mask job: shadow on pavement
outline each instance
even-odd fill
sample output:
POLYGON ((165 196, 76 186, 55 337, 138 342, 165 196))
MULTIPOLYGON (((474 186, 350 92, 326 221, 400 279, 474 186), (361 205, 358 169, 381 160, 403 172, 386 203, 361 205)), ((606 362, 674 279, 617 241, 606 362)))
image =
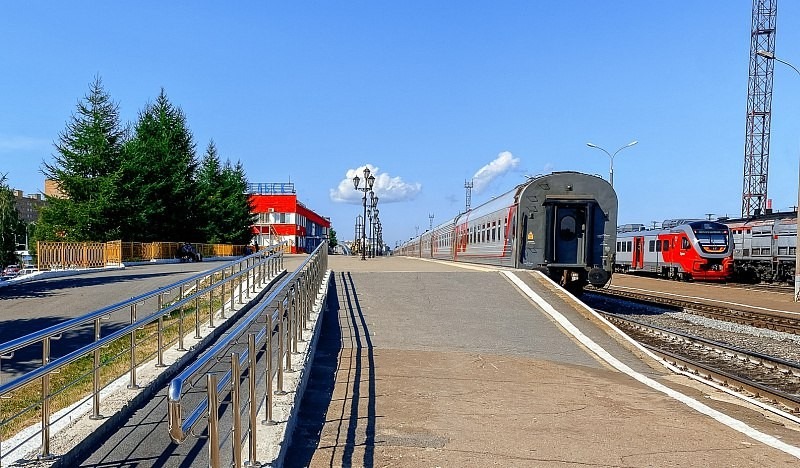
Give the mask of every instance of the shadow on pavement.
POLYGON ((375 425, 376 420, 375 389, 376 382, 373 349, 370 335, 352 277, 349 272, 343 272, 329 284, 327 309, 323 317, 321 332, 311 370, 310 378, 301 403, 297 424, 285 462, 285 467, 304 467, 309 466, 319 445, 327 421, 331 426, 335 440, 326 442, 331 450, 330 466, 355 466, 372 467, 374 463, 375 425), (346 386, 346 394, 341 406, 341 415, 328 415, 336 408, 331 405, 338 372, 341 386, 346 386), (340 363, 339 353, 344 351, 342 337, 349 330, 354 348, 349 363, 349 369, 340 363), (356 447, 364 447, 363 460, 353 460, 356 447), (359 413, 364 407, 361 401, 366 398, 366 418, 359 413), (340 318, 346 318, 348 323, 340 324, 340 318), (364 380, 364 371, 368 372, 368 379, 364 380), (359 427, 359 422, 366 423, 365 427, 359 427), (362 388, 366 382, 368 388, 362 388))

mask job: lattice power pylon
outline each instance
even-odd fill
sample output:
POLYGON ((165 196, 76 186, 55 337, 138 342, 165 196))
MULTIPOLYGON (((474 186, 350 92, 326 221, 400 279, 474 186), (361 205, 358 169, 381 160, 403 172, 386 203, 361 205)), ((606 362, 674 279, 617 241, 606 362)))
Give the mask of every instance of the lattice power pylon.
POLYGON ((743 192, 742 199, 742 218, 766 213, 771 112, 774 60, 759 55, 757 51, 765 51, 774 54, 777 5, 777 0, 753 0, 748 90, 743 192))
POLYGON ((466 207, 465 212, 469 211, 471 207, 471 192, 474 185, 473 184, 473 180, 465 181, 464 187, 466 190, 466 207))

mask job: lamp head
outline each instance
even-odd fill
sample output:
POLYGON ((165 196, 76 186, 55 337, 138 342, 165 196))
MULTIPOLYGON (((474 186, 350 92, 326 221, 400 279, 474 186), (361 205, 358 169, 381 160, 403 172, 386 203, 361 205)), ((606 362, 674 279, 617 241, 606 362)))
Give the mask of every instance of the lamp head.
POLYGON ((759 50, 755 53, 759 56, 763 57, 767 59, 775 59, 775 54, 769 51, 763 50, 759 50))
POLYGON ((360 179, 357 174, 356 176, 353 177, 353 178, 354 187, 357 191, 359 186, 360 180, 360 179))
MULTIPOLYGON (((373 175, 369 175, 367 178, 369 188, 371 190, 374 184, 375 178, 373 175)), ((368 169, 365 169, 365 173, 367 173, 368 169)))

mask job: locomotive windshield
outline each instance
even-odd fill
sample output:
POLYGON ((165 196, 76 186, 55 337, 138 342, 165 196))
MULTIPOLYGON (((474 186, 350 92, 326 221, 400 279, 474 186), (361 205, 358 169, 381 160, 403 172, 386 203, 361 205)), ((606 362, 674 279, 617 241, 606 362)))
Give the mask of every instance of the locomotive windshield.
POLYGON ((707 253, 722 253, 727 250, 729 242, 729 230, 727 226, 717 223, 706 223, 701 222, 692 224, 693 231, 702 250, 707 253))

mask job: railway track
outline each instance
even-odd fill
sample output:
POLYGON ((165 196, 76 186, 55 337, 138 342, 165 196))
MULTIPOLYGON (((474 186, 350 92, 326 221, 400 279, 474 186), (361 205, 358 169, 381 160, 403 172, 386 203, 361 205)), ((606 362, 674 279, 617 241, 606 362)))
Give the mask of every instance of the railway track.
POLYGON ((689 312, 698 315, 710 318, 759 328, 800 335, 800 317, 788 315, 783 315, 764 311, 754 310, 737 309, 672 297, 608 288, 604 289, 587 290, 586 293, 607 297, 619 298, 648 305, 655 304, 689 312))
POLYGON ((771 404, 778 405, 781 410, 796 414, 800 411, 800 363, 782 359, 681 332, 656 326, 614 313, 598 310, 599 313, 652 352, 673 365, 753 397, 768 400, 771 404))

